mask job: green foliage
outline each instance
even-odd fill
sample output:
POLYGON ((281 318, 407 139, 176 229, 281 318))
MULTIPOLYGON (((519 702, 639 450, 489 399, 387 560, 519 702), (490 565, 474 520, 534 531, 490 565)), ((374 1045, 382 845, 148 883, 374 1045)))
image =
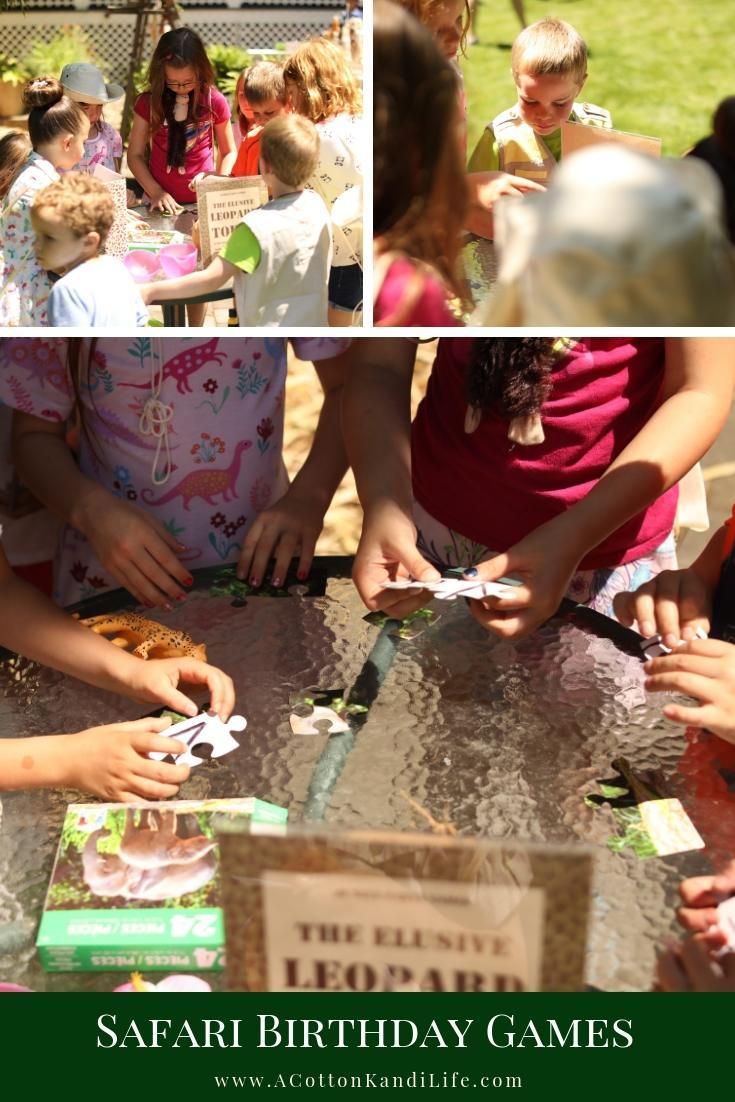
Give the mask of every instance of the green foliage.
MULTIPOLYGON (((664 155, 679 156, 710 130, 711 115, 719 101, 731 91, 731 54, 726 45, 732 38, 732 6, 719 0, 669 0, 665 5, 648 0, 576 0, 572 3, 525 0, 525 10, 529 23, 553 14, 572 23, 584 37, 589 49, 589 78, 580 97, 610 110, 615 128, 662 138, 664 155)), ((468 106, 468 153, 472 151, 487 122, 516 101, 510 70, 509 48, 520 27, 509 0, 499 3, 477 5, 474 31, 480 41, 470 47, 462 63, 468 106)))
POLYGON ((22 84, 28 79, 29 73, 27 67, 23 63, 13 56, 0 52, 0 82, 16 85, 22 84))
POLYGON ((90 836, 90 831, 79 829, 75 826, 71 817, 67 817, 62 828, 61 841, 60 843, 61 851, 65 853, 67 849, 72 848, 79 852, 83 850, 90 836))
POLYGON ((48 896, 48 907, 53 908, 62 908, 71 904, 82 905, 93 901, 93 895, 86 886, 81 886, 68 882, 63 882, 50 885, 48 896))
MULTIPOLYGON (((106 816, 105 829, 110 833, 97 841, 97 851, 101 853, 117 854, 119 850, 125 828, 127 813, 127 809, 121 809, 114 811, 108 811, 106 816)), ((136 826, 139 821, 140 813, 134 812, 136 826)))
POLYGON ((207 46, 206 52, 215 71, 215 80, 218 88, 226 96, 234 95, 236 83, 242 71, 251 65, 251 58, 247 51, 238 47, 221 44, 214 44, 207 46))
POLYGON ((50 76, 59 77, 65 65, 77 62, 85 62, 101 65, 99 60, 85 31, 79 25, 63 26, 50 41, 36 40, 23 62, 32 77, 41 76, 50 76))

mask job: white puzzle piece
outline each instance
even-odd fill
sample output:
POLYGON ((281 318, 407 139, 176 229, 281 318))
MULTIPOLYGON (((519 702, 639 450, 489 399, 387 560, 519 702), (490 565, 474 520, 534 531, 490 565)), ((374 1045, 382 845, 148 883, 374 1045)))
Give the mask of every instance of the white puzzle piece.
POLYGON ((289 717, 290 726, 294 734, 305 735, 314 735, 326 733, 331 734, 343 733, 350 730, 349 724, 344 721, 334 710, 320 705, 315 705, 309 715, 301 716, 294 712, 289 717), (318 721, 322 724, 321 728, 317 726, 318 721))
POLYGON ((382 589, 405 590, 420 590, 424 589, 432 593, 437 600, 454 600, 458 597, 467 597, 471 599, 479 599, 490 596, 501 597, 512 595, 516 587, 507 583, 465 579, 443 578, 436 582, 404 581, 390 581, 382 583, 382 589))
MULTIPOLYGON (((199 745, 207 745, 211 747, 211 758, 219 758, 238 748, 240 744, 233 738, 231 732, 242 732, 247 726, 246 718, 235 714, 225 723, 215 713, 210 711, 182 721, 160 732, 164 736, 174 738, 187 746, 187 751, 176 758, 176 763, 188 765, 192 768, 202 763, 204 759, 192 753, 199 745)), ((148 757, 155 760, 162 760, 168 756, 165 752, 151 752, 148 757)))
MULTIPOLYGON (((662 638, 660 634, 655 634, 642 640, 640 647, 646 659, 650 659, 671 654, 673 650, 663 643, 662 638)), ((701 627, 698 627, 695 632, 695 638, 700 639, 707 639, 708 637, 701 627)), ((682 640, 678 646, 684 646, 686 641, 682 640)))

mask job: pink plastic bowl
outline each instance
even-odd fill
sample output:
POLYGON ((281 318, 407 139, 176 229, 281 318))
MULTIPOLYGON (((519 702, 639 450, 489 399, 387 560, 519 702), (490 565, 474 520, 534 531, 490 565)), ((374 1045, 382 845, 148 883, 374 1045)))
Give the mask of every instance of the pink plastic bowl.
POLYGON ((123 262, 134 280, 141 283, 149 281, 159 272, 159 259, 157 255, 143 250, 133 250, 125 255, 123 262))
POLYGON ((183 243, 167 245, 160 250, 160 264, 166 276, 170 278, 176 278, 190 273, 196 270, 198 253, 196 247, 192 244, 183 243))

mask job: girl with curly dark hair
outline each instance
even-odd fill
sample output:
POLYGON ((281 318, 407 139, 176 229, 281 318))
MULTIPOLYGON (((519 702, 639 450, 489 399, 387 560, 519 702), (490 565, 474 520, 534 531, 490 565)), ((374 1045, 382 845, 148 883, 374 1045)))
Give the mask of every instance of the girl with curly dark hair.
POLYGON ((521 583, 510 596, 470 601, 473 614, 486 628, 507 637, 528 633, 554 613, 565 594, 611 616, 614 593, 636 586, 676 563, 672 534, 679 479, 699 460, 723 427, 731 401, 735 372, 734 341, 684 338, 532 338, 440 339, 426 395, 410 427, 410 385, 417 344, 408 340, 372 339, 356 342, 344 403, 345 438, 366 518, 352 576, 366 605, 403 617, 426 601, 428 594, 381 589, 386 580, 410 576, 423 581, 437 580, 439 567, 474 567, 480 579, 489 581, 513 574, 521 583))

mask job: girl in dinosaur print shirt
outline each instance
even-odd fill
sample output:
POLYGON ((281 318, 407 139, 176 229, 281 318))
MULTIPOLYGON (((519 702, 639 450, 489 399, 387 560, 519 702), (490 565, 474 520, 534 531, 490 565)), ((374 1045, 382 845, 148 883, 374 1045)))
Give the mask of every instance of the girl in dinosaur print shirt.
POLYGON ((90 339, 7 338, 0 340, 0 401, 14 408, 15 459, 26 486, 65 521, 55 564, 55 598, 64 605, 121 584, 148 608, 185 598, 192 568, 238 562, 239 573, 256 585, 263 581, 271 554, 275 555, 272 584, 282 584, 291 557, 299 555, 299 575, 307 575, 325 511, 346 467, 339 425, 342 367, 340 358, 350 341, 330 338, 293 339, 296 355, 313 361, 326 395, 311 452, 290 488, 282 457, 287 339, 133 337, 90 339), (77 403, 82 418, 77 460, 65 443, 65 428, 77 403))

